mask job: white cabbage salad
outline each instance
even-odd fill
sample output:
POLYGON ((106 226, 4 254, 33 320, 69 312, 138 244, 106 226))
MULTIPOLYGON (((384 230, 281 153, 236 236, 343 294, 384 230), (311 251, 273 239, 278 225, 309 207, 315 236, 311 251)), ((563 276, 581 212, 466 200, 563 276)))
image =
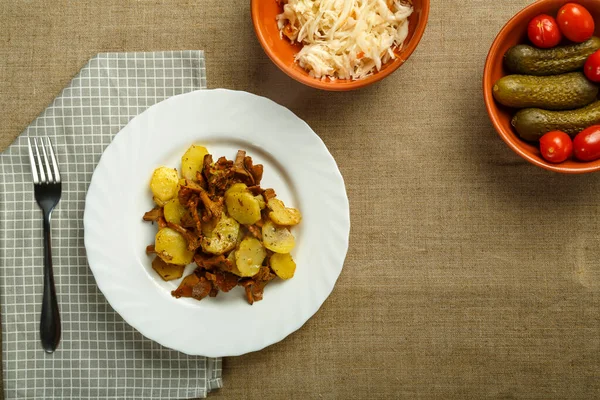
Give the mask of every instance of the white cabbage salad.
POLYGON ((293 42, 303 43, 303 47, 295 56, 296 61, 315 78, 346 79, 356 80, 364 78, 381 69, 382 65, 396 57, 393 50, 401 48, 408 34, 408 18, 413 12, 413 7, 404 0, 283 0, 283 13, 277 16, 279 31, 293 42))

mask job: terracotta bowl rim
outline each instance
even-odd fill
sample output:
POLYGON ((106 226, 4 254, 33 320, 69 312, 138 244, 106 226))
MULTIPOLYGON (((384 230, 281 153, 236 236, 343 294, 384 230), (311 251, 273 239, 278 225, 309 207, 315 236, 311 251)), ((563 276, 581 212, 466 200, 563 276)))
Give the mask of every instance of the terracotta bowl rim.
POLYGON ((274 0, 251 0, 251 15, 255 33, 263 49, 267 55, 276 66, 291 78, 308 86, 319 89, 331 91, 347 91, 365 87, 373 83, 380 81, 398 69, 410 57, 417 47, 421 40, 428 22, 430 5, 430 0, 421 0, 422 4, 422 8, 420 18, 412 37, 402 52, 402 58, 399 57, 392 61, 388 67, 364 79, 342 84, 329 81, 323 81, 297 72, 290 68, 281 61, 271 47, 266 44, 266 39, 262 30, 258 17, 258 7, 260 2, 265 1, 276 1, 274 0))

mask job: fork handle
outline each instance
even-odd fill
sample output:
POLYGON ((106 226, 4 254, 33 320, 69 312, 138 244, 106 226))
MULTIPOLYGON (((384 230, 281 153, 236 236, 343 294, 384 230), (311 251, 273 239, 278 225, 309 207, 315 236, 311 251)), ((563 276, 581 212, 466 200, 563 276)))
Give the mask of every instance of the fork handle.
POLYGON ((47 353, 51 353, 55 351, 58 346, 61 336, 61 324, 54 281, 51 248, 51 235, 50 220, 51 212, 44 212, 43 224, 44 234, 44 284, 42 304, 40 328, 40 334, 43 347, 47 353))

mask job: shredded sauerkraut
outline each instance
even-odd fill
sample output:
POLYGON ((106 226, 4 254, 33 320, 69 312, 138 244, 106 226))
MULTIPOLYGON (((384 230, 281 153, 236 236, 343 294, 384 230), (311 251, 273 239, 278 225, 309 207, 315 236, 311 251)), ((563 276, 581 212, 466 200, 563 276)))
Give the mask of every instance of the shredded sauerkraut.
POLYGON ((277 16, 279 31, 293 42, 303 43, 303 47, 295 56, 296 61, 314 77, 322 79, 362 79, 381 69, 382 65, 395 57, 394 50, 401 48, 408 34, 408 18, 414 9, 404 0, 283 0, 283 13, 277 16))

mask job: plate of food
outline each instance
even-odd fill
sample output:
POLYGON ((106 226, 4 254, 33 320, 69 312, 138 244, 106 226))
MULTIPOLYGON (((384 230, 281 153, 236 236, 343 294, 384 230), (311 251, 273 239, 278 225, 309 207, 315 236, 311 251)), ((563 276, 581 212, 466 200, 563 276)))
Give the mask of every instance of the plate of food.
POLYGON ((307 124, 285 108, 265 98, 243 92, 218 89, 197 91, 173 97, 155 105, 130 121, 105 150, 93 175, 86 199, 84 218, 85 243, 89 264, 100 289, 114 309, 132 326, 145 336, 167 347, 192 355, 233 356, 259 350, 281 340, 301 327, 319 308, 331 292, 342 269, 347 250, 350 225, 348 200, 342 176, 333 158, 322 141, 307 124))

